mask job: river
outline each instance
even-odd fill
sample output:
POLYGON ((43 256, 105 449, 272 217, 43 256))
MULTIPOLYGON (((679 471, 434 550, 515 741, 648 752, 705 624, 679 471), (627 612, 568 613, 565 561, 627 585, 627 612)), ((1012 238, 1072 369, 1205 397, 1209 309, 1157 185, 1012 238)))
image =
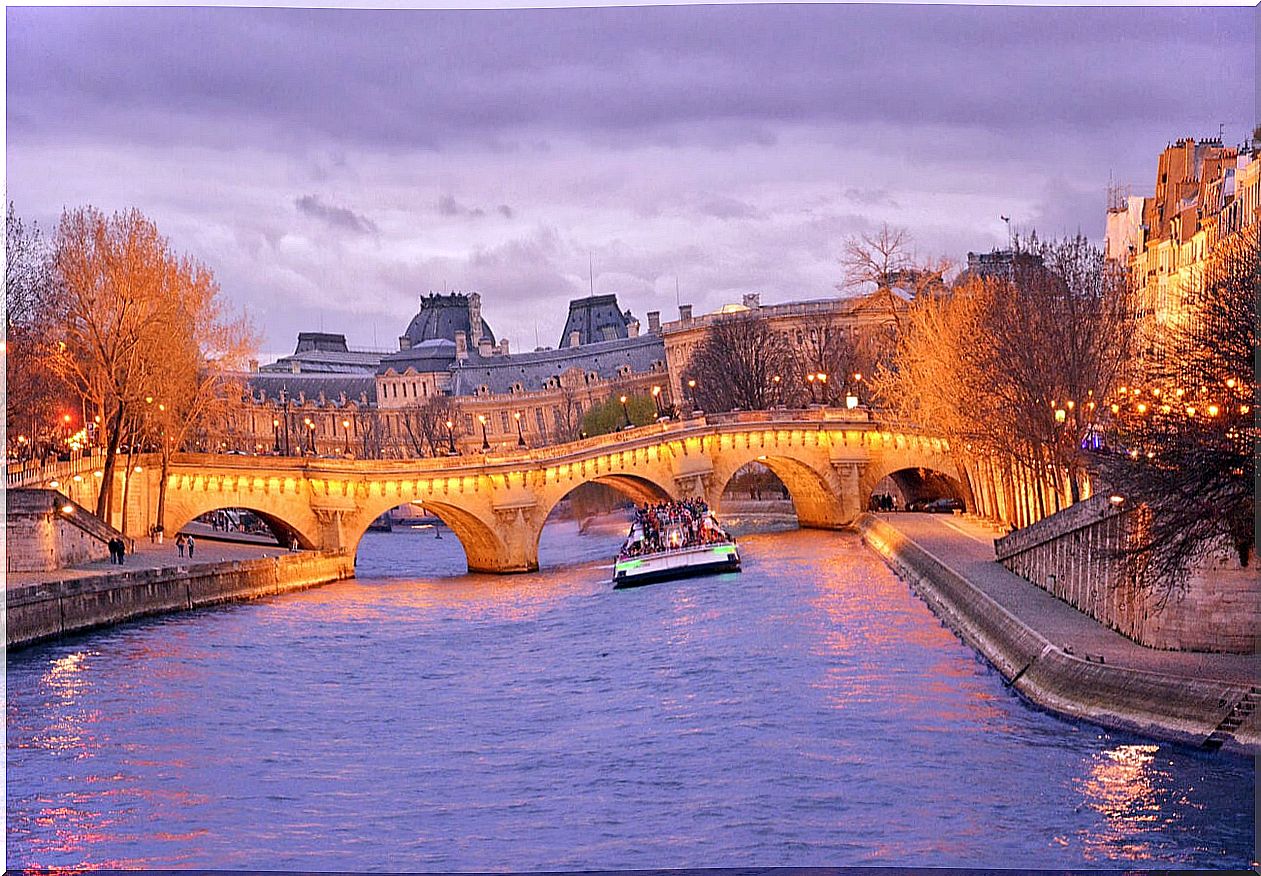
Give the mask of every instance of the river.
POLYGON ((539 574, 505 577, 467 575, 457 539, 426 529, 367 534, 359 550, 358 578, 283 597, 151 619, 16 652, 8 657, 8 865, 356 870, 558 870, 703 866, 832 865, 1247 867, 1253 856, 1254 768, 1250 758, 1193 751, 1055 718, 1025 704, 852 535, 803 531, 750 535, 742 540, 745 572, 614 592, 606 581, 619 534, 553 523, 545 531, 539 574))

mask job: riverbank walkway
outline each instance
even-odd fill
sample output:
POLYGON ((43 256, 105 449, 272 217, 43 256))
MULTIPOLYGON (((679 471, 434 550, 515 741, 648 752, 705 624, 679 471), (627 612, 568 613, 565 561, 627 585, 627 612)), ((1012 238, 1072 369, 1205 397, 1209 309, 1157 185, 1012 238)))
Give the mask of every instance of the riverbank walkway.
POLYGON ((889 524, 943 564, 994 600, 1020 621, 1055 645, 1068 646, 1073 654, 1090 660, 1102 657, 1105 664, 1181 678, 1205 681, 1213 680, 1246 685, 1261 685, 1261 654, 1248 655, 1166 651, 1149 648, 1136 643, 1011 572, 996 561, 993 543, 996 534, 977 520, 966 517, 916 513, 883 513, 874 515, 889 524))
POLYGON ((113 564, 107 559, 79 564, 52 571, 22 572, 7 572, 6 577, 6 591, 50 582, 80 580, 142 570, 209 565, 231 560, 249 560, 277 556, 288 551, 274 543, 270 545, 260 545, 214 540, 197 534, 194 557, 180 556, 173 539, 167 538, 161 546, 144 539, 136 539, 135 552, 127 554, 125 563, 121 566, 113 564))

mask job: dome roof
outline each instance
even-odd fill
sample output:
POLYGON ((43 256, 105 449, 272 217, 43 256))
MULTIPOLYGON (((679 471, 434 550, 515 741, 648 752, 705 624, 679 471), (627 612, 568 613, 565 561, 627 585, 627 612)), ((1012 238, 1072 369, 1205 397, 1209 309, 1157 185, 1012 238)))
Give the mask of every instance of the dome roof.
POLYGON ((471 327, 471 309, 476 311, 480 329, 480 337, 495 344, 495 336, 488 324, 480 316, 480 297, 475 301, 470 300, 472 296, 461 293, 433 294, 422 297, 420 310, 412 319, 403 336, 409 340, 412 347, 418 346, 426 341, 444 339, 453 341, 457 332, 464 331, 470 344, 474 343, 474 333, 471 327))

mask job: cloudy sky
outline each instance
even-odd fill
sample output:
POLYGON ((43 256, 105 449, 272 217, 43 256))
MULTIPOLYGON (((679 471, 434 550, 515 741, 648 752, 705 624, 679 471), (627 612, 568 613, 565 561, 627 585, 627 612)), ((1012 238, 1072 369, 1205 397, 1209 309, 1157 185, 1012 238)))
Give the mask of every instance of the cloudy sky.
POLYGON ((557 343, 568 299, 587 292, 589 258, 597 294, 612 292, 639 316, 655 308, 673 318, 677 294, 703 312, 755 290, 768 302, 835 295, 842 240, 887 222, 911 229, 920 255, 960 259, 1006 242, 1005 214, 1018 229, 1101 238, 1108 178, 1150 191, 1158 151, 1176 137, 1216 135, 1239 143, 1255 122, 1255 10, 746 5, 469 11, 99 8, 7 9, 7 170, 9 193, 21 215, 53 227, 63 207, 90 203, 109 211, 134 206, 151 216, 175 244, 213 267, 227 296, 252 314, 272 355, 290 351, 298 330, 345 331, 352 345, 394 348, 422 292, 446 289, 478 289, 488 321, 519 350, 557 343))

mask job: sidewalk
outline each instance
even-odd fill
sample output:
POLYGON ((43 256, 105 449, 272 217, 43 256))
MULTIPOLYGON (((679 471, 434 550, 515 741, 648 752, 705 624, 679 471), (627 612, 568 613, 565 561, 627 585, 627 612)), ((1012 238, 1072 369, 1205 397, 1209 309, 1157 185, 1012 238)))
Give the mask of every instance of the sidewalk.
POLYGON ((882 513, 875 516, 892 526, 1009 611, 1013 616, 1057 646, 1070 645, 1072 652, 1081 657, 1102 656, 1108 665, 1203 681, 1214 680, 1246 685, 1261 685, 1261 655, 1220 654, 1165 651, 1143 647, 1060 600, 1035 585, 1011 573, 994 559, 993 533, 965 517, 913 513, 882 513))
POLYGON ((172 539, 168 538, 163 545, 152 544, 146 539, 136 539, 136 553, 127 555, 125 564, 121 566, 111 564, 108 559, 45 572, 9 572, 6 576, 6 587, 8 591, 32 585, 56 581, 65 581, 107 576, 120 572, 217 563, 230 560, 246 560, 277 556, 288 552, 278 545, 264 546, 196 539, 195 553, 191 560, 186 556, 181 558, 172 539))

